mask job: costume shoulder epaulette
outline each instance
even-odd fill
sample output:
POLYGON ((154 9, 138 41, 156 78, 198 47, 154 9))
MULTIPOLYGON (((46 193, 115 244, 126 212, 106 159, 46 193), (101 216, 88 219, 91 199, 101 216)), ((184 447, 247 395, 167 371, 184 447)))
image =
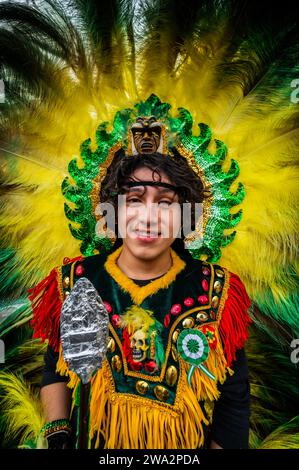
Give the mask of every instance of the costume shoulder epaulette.
MULTIPOLYGON (((248 335, 248 327, 251 322, 248 311, 251 303, 245 287, 239 276, 220 265, 203 261, 199 261, 192 264, 191 268, 195 275, 197 288, 200 295, 197 296, 197 300, 199 312, 193 312, 196 327, 209 336, 216 325, 219 331, 223 346, 224 353, 229 367, 236 357, 236 350, 243 348, 248 335)), ((197 307, 193 303, 191 307, 197 307)), ((185 303, 189 299, 185 299, 185 303)))
POLYGON ((92 282, 93 275, 102 268, 107 255, 105 254, 96 254, 84 258, 80 257, 72 259, 73 260, 66 259, 64 264, 61 268, 61 288, 63 296, 63 300, 67 296, 77 280, 83 276, 88 278, 92 282))
POLYGON ((210 264, 215 274, 213 280, 211 304, 213 305, 218 302, 217 297, 220 288, 222 291, 222 296, 219 302, 220 307, 217 316, 217 320, 224 352, 229 367, 236 358, 236 350, 243 348, 248 336, 248 327, 251 322, 249 314, 249 310, 251 302, 243 283, 238 275, 219 265, 214 264, 210 264), (225 281, 222 283, 222 278, 225 281))
POLYGON ((62 274, 64 268, 68 269, 68 266, 71 266, 75 262, 83 259, 82 255, 72 259, 64 258, 62 266, 59 266, 52 269, 48 276, 47 276, 35 286, 28 290, 28 297, 32 305, 33 317, 31 321, 31 325, 33 328, 33 338, 39 338, 43 341, 48 340, 49 345, 53 347, 55 351, 58 351, 60 340, 59 334, 60 326, 60 316, 62 304, 65 297, 63 290, 63 281, 62 274))

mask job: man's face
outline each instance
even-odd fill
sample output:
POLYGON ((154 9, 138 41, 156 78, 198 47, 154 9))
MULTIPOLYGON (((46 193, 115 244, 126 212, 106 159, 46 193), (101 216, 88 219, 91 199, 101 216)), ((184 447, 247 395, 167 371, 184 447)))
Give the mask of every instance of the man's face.
MULTIPOLYGON (((149 260, 156 258, 168 248, 179 234, 181 223, 181 212, 178 195, 171 189, 159 186, 134 186, 127 189, 118 208, 118 222, 119 236, 123 239, 123 243, 130 251, 135 256, 140 259, 149 260)), ((154 179, 155 175, 150 168, 140 168, 135 170, 132 176, 133 180, 136 179, 136 183, 143 181, 159 181, 158 177, 154 179)), ((161 183, 172 183, 167 176, 161 173, 161 183)))

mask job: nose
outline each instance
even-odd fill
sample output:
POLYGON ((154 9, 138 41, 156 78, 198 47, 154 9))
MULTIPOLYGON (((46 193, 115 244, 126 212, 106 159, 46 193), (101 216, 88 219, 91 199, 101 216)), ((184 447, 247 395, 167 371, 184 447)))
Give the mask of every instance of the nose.
POLYGON ((153 203, 153 201, 148 201, 140 207, 140 211, 138 215, 139 228, 143 228, 145 229, 154 231, 158 229, 158 228, 160 217, 158 204, 153 203))

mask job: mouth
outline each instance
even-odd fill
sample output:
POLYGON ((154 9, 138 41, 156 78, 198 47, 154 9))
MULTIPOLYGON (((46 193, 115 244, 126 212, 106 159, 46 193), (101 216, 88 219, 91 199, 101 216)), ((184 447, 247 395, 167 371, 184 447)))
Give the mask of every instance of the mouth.
POLYGON ((144 150, 151 150, 153 149, 153 145, 152 142, 144 142, 141 144, 141 148, 144 150))
POLYGON ((136 238, 142 240, 151 240, 159 238, 161 236, 161 232, 157 232, 139 231, 135 231, 136 238))
POLYGON ((135 362, 139 362, 142 358, 143 354, 142 351, 135 349, 133 349, 133 355, 132 353, 133 359, 135 362))

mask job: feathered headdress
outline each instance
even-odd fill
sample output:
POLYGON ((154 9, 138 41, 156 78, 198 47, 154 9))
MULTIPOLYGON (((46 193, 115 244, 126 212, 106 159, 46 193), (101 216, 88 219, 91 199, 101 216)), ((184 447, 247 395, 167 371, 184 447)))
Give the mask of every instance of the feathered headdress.
POLYGON ((297 405, 298 401, 297 368, 290 358, 292 339, 299 337, 297 239, 298 189, 296 159, 298 144, 298 108, 294 80, 298 78, 298 29, 292 6, 264 2, 206 1, 78 1, 45 0, 38 3, 0 2, 1 77, 4 86, 0 120, 1 183, 2 202, 0 223, 1 231, 1 333, 6 345, 6 360, 3 370, 21 371, 32 384, 37 384, 42 365, 42 351, 39 343, 29 340, 31 332, 28 323, 31 313, 25 291, 44 277, 67 256, 88 255, 106 247, 96 237, 94 229, 96 222, 94 210, 101 178, 119 145, 129 145, 127 132, 138 116, 154 115, 165 124, 168 145, 176 145, 205 183, 212 198, 207 198, 205 231, 202 245, 196 247, 194 255, 216 261, 241 277, 252 300, 254 325, 248 345, 252 394, 251 447, 298 447, 297 405))

